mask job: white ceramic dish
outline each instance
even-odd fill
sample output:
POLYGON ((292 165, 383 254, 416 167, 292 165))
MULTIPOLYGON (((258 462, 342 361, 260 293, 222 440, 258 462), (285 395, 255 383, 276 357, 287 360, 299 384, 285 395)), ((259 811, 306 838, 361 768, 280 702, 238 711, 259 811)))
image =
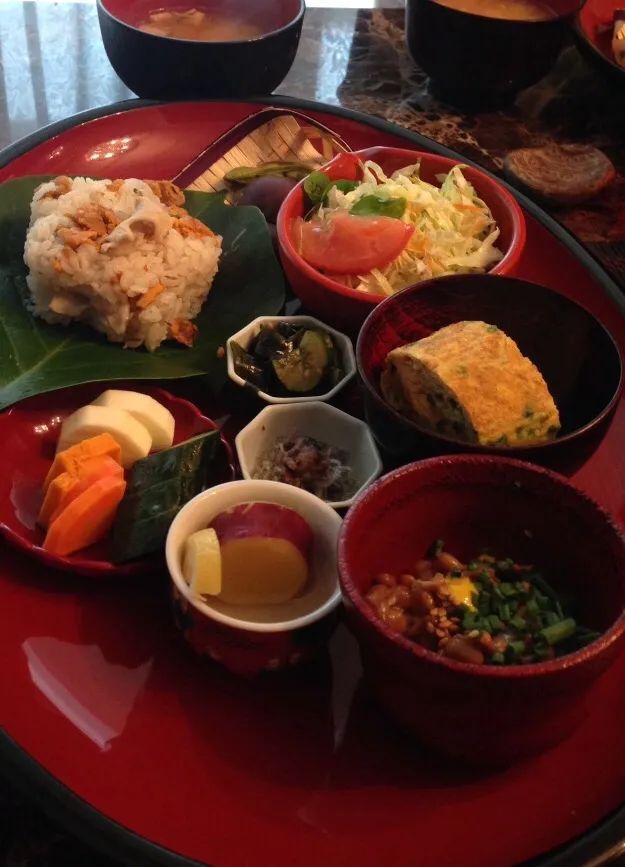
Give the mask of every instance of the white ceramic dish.
POLYGON ((291 435, 294 431, 314 438, 344 450, 348 456, 348 462, 357 484, 353 494, 347 499, 326 503, 333 508, 348 508, 359 494, 381 474, 383 468, 381 459, 369 427, 363 422, 326 403, 318 401, 295 405, 266 407, 236 437, 235 444, 242 473, 245 479, 250 479, 260 456, 277 437, 291 435))
POLYGON ((298 629, 323 618, 339 605, 341 597, 338 583, 337 560, 337 542, 342 520, 332 508, 308 492, 278 482, 240 480, 219 485, 203 492, 187 503, 176 516, 168 532, 166 543, 166 559, 169 573, 177 591, 195 609, 206 617, 228 627, 261 633, 282 632, 298 629), (184 543, 193 532, 207 527, 218 514, 236 505, 250 502, 275 503, 296 510, 308 523, 315 537, 311 560, 309 578, 305 591, 298 597, 285 603, 262 606, 236 606, 223 603, 218 599, 198 598, 192 595, 181 571, 181 562, 184 543))
POLYGON ((261 399, 270 404, 292 404, 331 400, 356 374, 356 361, 352 341, 344 334, 337 331, 314 318, 306 316, 268 316, 257 318, 240 331, 228 338, 226 346, 228 374, 231 380, 243 387, 254 388, 234 371, 234 359, 232 349, 232 342, 237 342, 243 349, 248 349, 253 338, 257 336, 263 325, 273 324, 283 321, 306 327, 316 328, 324 330, 332 336, 341 354, 342 364, 345 374, 342 380, 329 391, 321 395, 307 396, 303 395, 290 397, 277 397, 253 388, 261 399))

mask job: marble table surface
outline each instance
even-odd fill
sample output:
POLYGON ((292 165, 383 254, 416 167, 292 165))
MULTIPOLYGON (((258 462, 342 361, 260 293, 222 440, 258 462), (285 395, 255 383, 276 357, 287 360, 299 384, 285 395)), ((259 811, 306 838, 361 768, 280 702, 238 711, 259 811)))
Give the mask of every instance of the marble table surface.
MULTIPOLYGON (((426 77, 410 60, 404 42, 402 0, 313 0, 309 4, 299 51, 293 68, 277 92, 367 112, 419 132, 453 148, 491 170, 500 171, 505 154, 513 148, 550 143, 590 143, 602 149, 614 162, 619 176, 610 189, 594 202, 552 213, 600 257, 625 289, 625 260, 618 254, 620 242, 625 242, 625 125, 622 100, 608 83, 587 66, 573 45, 566 47, 552 73, 543 82, 522 94, 515 105, 507 111, 469 116, 436 102, 428 93, 426 77)), ((95 3, 90 0, 32 0, 17 2, 0 1, 0 149, 38 128, 84 110, 133 97, 109 65, 100 38, 95 3)), ((6 867, 102 867, 106 863, 60 829, 0 782, 0 863, 6 867)))

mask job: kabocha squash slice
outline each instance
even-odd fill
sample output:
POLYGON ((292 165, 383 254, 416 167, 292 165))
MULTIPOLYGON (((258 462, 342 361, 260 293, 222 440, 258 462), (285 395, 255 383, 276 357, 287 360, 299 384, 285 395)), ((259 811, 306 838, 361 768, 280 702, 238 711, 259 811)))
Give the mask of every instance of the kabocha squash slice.
POLYGON ((121 563, 159 550, 164 546, 166 534, 176 514, 191 499, 203 490, 207 483, 208 470, 220 443, 219 431, 211 431, 199 435, 167 450, 153 454, 134 464, 128 484, 128 489, 117 515, 112 534, 111 559, 113 563, 121 563))

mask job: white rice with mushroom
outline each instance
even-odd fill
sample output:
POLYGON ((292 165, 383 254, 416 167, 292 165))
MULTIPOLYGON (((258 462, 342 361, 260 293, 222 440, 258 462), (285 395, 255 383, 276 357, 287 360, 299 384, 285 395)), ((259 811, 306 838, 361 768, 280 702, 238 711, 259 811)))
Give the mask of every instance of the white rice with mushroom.
POLYGON ((151 351, 170 338, 191 346, 198 329, 190 322, 199 314, 218 269, 222 239, 184 210, 184 195, 174 184, 133 179, 115 181, 60 177, 37 187, 31 206, 31 218, 25 245, 24 260, 28 268, 29 307, 34 314, 51 323, 67 324, 76 320, 87 322, 110 340, 131 348, 143 345, 151 351))

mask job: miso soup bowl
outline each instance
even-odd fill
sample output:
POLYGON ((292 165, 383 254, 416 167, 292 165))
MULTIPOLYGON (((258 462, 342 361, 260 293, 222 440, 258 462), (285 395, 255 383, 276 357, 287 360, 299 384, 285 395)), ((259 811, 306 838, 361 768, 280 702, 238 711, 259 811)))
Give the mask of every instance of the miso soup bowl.
POLYGON ((311 659, 321 651, 331 636, 337 623, 341 596, 338 584, 336 553, 338 535, 342 522, 337 512, 312 494, 279 482, 245 480, 226 483, 209 489, 192 499, 178 514, 171 525, 166 542, 166 559, 170 576, 175 621, 184 638, 198 654, 209 657, 237 674, 251 675, 267 670, 283 669, 311 659), (310 562, 308 583, 300 596, 280 605, 254 606, 227 605, 216 598, 193 596, 182 574, 182 558, 185 541, 193 532, 207 527, 217 515, 237 505, 251 502, 274 503, 294 510, 306 520, 314 534, 314 544, 310 562))
POLYGON ((266 0, 262 3, 252 0, 210 0, 197 4, 185 4, 175 0, 97 0, 98 15, 103 42, 109 61, 126 86, 139 97, 153 99, 245 98, 270 94, 284 79, 292 66, 298 47, 305 9, 304 0, 266 0), (223 13, 247 23, 257 24, 263 32, 257 38, 218 42, 203 42, 158 36, 141 31, 137 26, 146 21, 152 11, 180 10, 198 8, 209 13, 223 13))
POLYGON ((410 464, 380 479, 357 500, 344 521, 339 540, 339 568, 348 624, 359 642, 366 680, 382 707, 399 725, 439 752, 475 764, 506 765, 552 747, 573 732, 586 718, 595 684, 625 646, 625 537, 602 508, 560 475, 517 461, 486 456, 451 456, 410 464), (555 589, 572 597, 580 625, 602 632, 600 638, 583 649, 549 662, 505 667, 462 663, 439 655, 399 635, 382 622, 364 597, 376 574, 409 572, 435 539, 444 539, 445 549, 466 562, 484 548, 542 570, 555 589))
POLYGON ((537 21, 498 19, 450 8, 434 0, 406 0, 406 40, 412 59, 430 76, 430 86, 436 95, 449 102, 468 108, 484 108, 512 101, 520 91, 536 83, 546 75, 555 64, 575 15, 583 4, 583 0, 537 0, 555 13, 551 19, 537 21))

